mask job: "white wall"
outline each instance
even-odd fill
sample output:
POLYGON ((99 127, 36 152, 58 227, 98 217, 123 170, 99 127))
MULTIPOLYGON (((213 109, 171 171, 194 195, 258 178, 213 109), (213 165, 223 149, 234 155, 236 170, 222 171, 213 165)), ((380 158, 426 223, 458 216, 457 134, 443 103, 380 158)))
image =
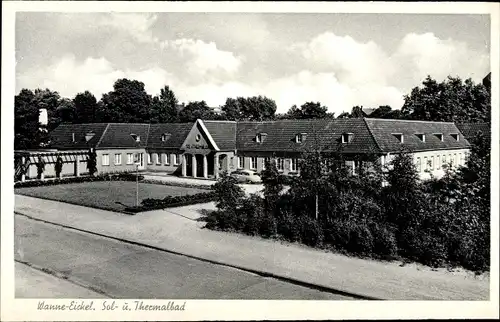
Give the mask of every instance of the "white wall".
MULTIPOLYGON (((454 150, 437 150, 412 153, 414 163, 420 176, 420 179, 425 180, 430 179, 432 175, 437 178, 441 178, 445 172, 443 168, 443 156, 445 156, 445 164, 449 166, 450 161, 453 159, 453 167, 457 168, 466 164, 466 156, 470 153, 469 149, 456 149, 454 150), (432 160, 432 167, 426 166, 425 162, 428 162, 432 160)), ((388 164, 394 157, 393 153, 388 155, 381 157, 382 164, 388 164)))

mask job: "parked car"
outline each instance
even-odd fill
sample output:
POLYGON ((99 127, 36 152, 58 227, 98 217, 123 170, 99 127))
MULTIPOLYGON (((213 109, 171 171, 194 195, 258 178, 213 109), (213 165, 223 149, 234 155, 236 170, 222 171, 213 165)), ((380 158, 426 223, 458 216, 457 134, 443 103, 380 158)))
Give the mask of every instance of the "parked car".
POLYGON ((231 177, 235 178, 239 183, 258 183, 262 182, 262 180, 260 176, 255 172, 250 170, 238 170, 231 173, 231 177))

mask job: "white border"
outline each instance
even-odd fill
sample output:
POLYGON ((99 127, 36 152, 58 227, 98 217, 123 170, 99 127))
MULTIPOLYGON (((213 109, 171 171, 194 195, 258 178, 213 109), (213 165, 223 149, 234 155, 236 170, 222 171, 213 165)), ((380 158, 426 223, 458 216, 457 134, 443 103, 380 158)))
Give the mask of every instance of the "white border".
POLYGON ((195 3, 177 2, 89 2, 83 1, 37 2, 18 1, 2 3, 2 154, 1 251, 2 256, 1 277, 1 320, 17 321, 108 320, 230 320, 243 319, 247 320, 288 319, 393 319, 406 318, 410 319, 437 318, 498 318, 498 233, 499 215, 498 194, 500 173, 497 166, 499 162, 498 146, 500 142, 498 128, 500 99, 499 94, 499 5, 494 3, 366 3, 282 2, 278 3, 226 2, 199 2, 195 3), (123 314, 96 311, 92 314, 80 311, 74 313, 64 312, 41 312, 36 310, 37 300, 14 299, 13 220, 14 197, 13 190, 13 112, 15 89, 14 83, 15 77, 14 32, 15 15, 17 11, 88 12, 120 11, 125 12, 292 12, 309 13, 325 12, 346 13, 418 13, 491 14, 491 49, 492 91, 492 239, 492 256, 490 301, 431 301, 350 302, 308 301, 211 301, 189 300, 187 304, 189 309, 181 314, 156 312, 130 312, 123 314))

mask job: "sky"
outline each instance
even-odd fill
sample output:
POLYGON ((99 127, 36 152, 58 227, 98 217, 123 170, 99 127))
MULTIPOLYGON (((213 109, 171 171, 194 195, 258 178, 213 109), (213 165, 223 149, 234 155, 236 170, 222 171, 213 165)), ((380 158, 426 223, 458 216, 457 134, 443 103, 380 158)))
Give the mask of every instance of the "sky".
POLYGON ((166 84, 174 91, 180 102, 205 100, 212 107, 222 106, 228 97, 263 95, 275 100, 280 113, 286 112, 293 104, 299 106, 309 101, 320 102, 338 115, 343 111, 350 111, 353 106, 376 107, 387 104, 396 109, 402 106, 404 97, 428 75, 440 81, 451 75, 480 82, 490 70, 490 20, 488 15, 440 14, 420 14, 240 13, 65 13, 17 12, 16 17, 15 37, 16 55, 16 93, 23 89, 47 88, 57 91, 64 97, 72 98, 76 94, 89 89, 99 100, 101 95, 112 90, 114 82, 121 77, 143 81, 149 94, 156 95, 166 84))

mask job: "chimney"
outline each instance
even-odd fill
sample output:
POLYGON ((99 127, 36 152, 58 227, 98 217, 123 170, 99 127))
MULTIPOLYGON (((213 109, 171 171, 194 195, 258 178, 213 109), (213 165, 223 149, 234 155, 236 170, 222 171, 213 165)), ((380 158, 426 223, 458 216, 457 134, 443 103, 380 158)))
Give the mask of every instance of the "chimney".
POLYGON ((45 131, 47 130, 48 120, 48 116, 47 109, 43 108, 39 109, 39 130, 41 131, 45 131))
POLYGON ((72 143, 75 143, 75 133, 72 133, 72 143))

